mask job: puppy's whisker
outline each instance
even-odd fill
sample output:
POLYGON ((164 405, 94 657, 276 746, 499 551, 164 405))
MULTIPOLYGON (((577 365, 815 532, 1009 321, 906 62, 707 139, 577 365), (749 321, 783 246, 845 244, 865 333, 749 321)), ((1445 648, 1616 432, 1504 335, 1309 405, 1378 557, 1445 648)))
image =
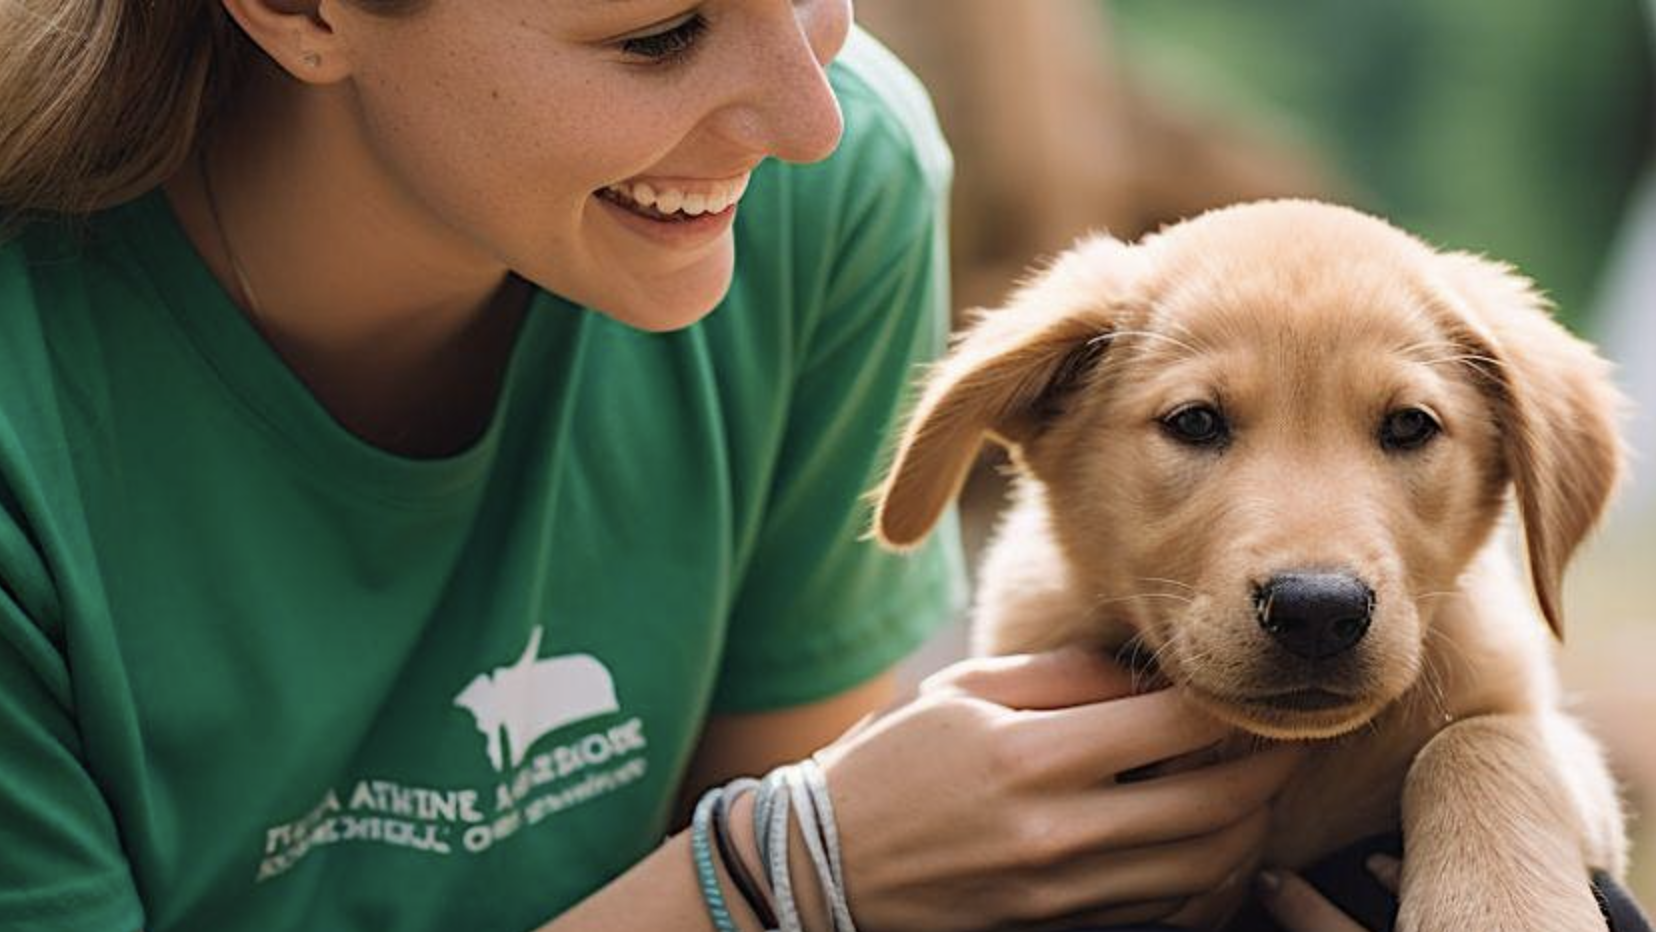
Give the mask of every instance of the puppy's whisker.
POLYGON ((1432 708, 1441 719, 1451 718, 1444 689, 1447 672, 1440 665, 1452 664, 1458 661, 1462 664, 1470 664, 1473 660, 1465 653, 1465 648, 1436 629, 1428 628, 1426 635, 1426 649, 1423 656, 1424 661, 1421 675, 1422 697, 1432 703, 1432 708), (1441 652, 1431 650, 1434 639, 1447 646, 1448 650, 1441 652))
POLYGON ((1190 597, 1174 593, 1140 592, 1125 595, 1095 600, 1092 604, 1093 608, 1139 599, 1149 599, 1153 598, 1172 599, 1184 604, 1191 604, 1194 600, 1190 597))
POLYGON ((1465 349, 1464 345, 1449 340, 1437 339, 1430 339, 1417 342, 1401 348, 1399 352, 1404 355, 1410 355, 1432 349, 1446 349, 1461 351, 1465 349))
MULTIPOLYGON (((1419 356, 1439 356, 1446 357, 1470 355, 1472 351, 1464 344, 1446 340, 1425 340, 1400 349, 1400 355, 1413 358, 1419 356)), ((1415 360, 1422 362, 1429 364, 1429 360, 1415 360)))
POLYGON ((1159 655, 1160 649, 1153 650, 1146 656, 1145 651, 1147 644, 1142 631, 1136 630, 1124 645, 1122 653, 1127 659, 1131 676, 1131 690, 1136 694, 1147 682, 1147 677, 1153 674, 1159 676, 1160 672, 1156 659, 1159 655))
POLYGON ((1127 337, 1144 338, 1154 340, 1161 340, 1171 344, 1192 356, 1201 355, 1204 351, 1188 342, 1164 333, 1146 330, 1129 330, 1125 329, 1113 331, 1110 335, 1112 339, 1127 337))
POLYGON ((1506 364, 1501 360, 1491 357, 1476 355, 1456 355, 1420 361, 1424 365, 1432 366, 1446 364, 1457 365, 1480 371, 1487 366, 1498 370, 1504 369, 1506 364))
POLYGON ((1437 715, 1446 719, 1450 714, 1448 710, 1443 680, 1443 675, 1432 658, 1428 655, 1425 671, 1427 689, 1427 695, 1437 715))
POLYGON ((1450 590, 1446 591, 1435 591, 1408 595, 1409 600, 1417 605, 1428 600, 1435 599, 1452 598, 1464 595, 1463 592, 1456 590, 1450 590))
POLYGON ((1208 346, 1208 341, 1196 334, 1190 326, 1179 320, 1168 318, 1162 318, 1157 321, 1158 325, 1172 330, 1183 335, 1193 344, 1204 348, 1208 346))
MULTIPOLYGON (((1468 652, 1466 647, 1459 643, 1437 628, 1428 626, 1426 634, 1426 644, 1429 649, 1434 639, 1446 647, 1444 661, 1458 661, 1469 668, 1476 663, 1475 659, 1468 652)), ((1428 659, 1432 658, 1432 653, 1428 650, 1426 655, 1428 659)))
MULTIPOLYGON (((1147 666, 1148 670, 1154 671, 1157 676, 1167 680, 1166 674, 1163 669, 1162 658, 1165 653, 1169 651, 1172 646, 1172 641, 1170 640, 1155 648, 1150 657, 1147 666)), ((1139 684, 1135 682, 1135 688, 1139 684)))
POLYGON ((1159 577, 1135 577, 1135 581, 1155 583, 1162 583, 1179 587, 1196 594, 1199 591, 1195 587, 1183 582, 1169 578, 1159 577))

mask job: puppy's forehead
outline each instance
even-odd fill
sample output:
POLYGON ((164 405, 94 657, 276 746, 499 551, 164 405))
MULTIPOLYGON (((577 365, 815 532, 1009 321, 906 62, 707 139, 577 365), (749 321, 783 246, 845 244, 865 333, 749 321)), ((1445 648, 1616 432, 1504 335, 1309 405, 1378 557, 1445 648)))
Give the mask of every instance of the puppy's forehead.
POLYGON ((1437 333, 1427 310, 1430 292, 1427 271, 1433 253, 1416 240, 1384 222, 1352 210, 1308 202, 1266 202, 1217 211, 1170 230, 1151 245, 1156 257, 1153 307, 1158 321, 1217 347, 1262 341, 1300 350, 1327 351, 1343 346, 1408 345, 1437 333))

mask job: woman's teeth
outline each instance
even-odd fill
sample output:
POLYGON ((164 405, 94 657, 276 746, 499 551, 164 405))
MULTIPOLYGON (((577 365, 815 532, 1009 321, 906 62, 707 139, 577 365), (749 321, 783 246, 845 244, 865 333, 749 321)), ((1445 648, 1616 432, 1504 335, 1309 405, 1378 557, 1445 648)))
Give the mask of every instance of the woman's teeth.
POLYGON ((604 192, 613 200, 642 214, 660 219, 679 219, 723 212, 740 198, 745 191, 749 176, 745 175, 728 182, 716 182, 704 189, 692 191, 671 187, 658 188, 645 182, 623 183, 609 186, 604 192))

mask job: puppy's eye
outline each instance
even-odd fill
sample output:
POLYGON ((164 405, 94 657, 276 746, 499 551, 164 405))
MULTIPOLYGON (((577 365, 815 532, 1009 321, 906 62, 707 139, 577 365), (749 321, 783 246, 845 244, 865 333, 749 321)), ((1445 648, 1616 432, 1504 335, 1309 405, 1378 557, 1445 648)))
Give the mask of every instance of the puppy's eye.
POLYGON ((1379 437, 1381 445, 1388 450, 1405 451, 1417 449, 1423 446, 1439 433, 1441 428, 1431 414, 1421 408, 1410 407, 1396 410, 1387 414, 1381 423, 1379 437))
POLYGON ((1228 427, 1222 414, 1214 408, 1205 404, 1190 404, 1174 411, 1162 419, 1161 424, 1168 434, 1182 443, 1197 446, 1219 446, 1229 437, 1228 427))

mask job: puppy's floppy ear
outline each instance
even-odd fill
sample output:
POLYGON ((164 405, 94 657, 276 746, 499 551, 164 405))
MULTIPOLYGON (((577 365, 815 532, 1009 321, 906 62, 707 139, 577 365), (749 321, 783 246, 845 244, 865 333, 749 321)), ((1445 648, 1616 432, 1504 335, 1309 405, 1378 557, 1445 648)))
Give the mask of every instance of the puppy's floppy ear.
POLYGON ((959 491, 985 435, 1013 448, 1030 440, 1052 419, 1065 391, 1081 379, 1102 356, 1108 340, 1127 307, 1129 292, 1143 262, 1138 249, 1095 233, 1019 288, 1003 308, 986 311, 933 371, 902 438, 893 464, 879 492, 874 531, 881 544, 899 549, 915 545, 926 535, 959 491))
POLYGON ((1529 281, 1505 266, 1461 252, 1442 256, 1449 284, 1466 309, 1466 326, 1459 337, 1477 355, 1490 357, 1494 364, 1479 367, 1502 433, 1507 469, 1514 486, 1524 529, 1532 582, 1540 608, 1556 637, 1562 638, 1561 581, 1568 560, 1602 514, 1621 475, 1626 454, 1616 423, 1623 402, 1609 377, 1609 364, 1550 317, 1548 303, 1529 281))

